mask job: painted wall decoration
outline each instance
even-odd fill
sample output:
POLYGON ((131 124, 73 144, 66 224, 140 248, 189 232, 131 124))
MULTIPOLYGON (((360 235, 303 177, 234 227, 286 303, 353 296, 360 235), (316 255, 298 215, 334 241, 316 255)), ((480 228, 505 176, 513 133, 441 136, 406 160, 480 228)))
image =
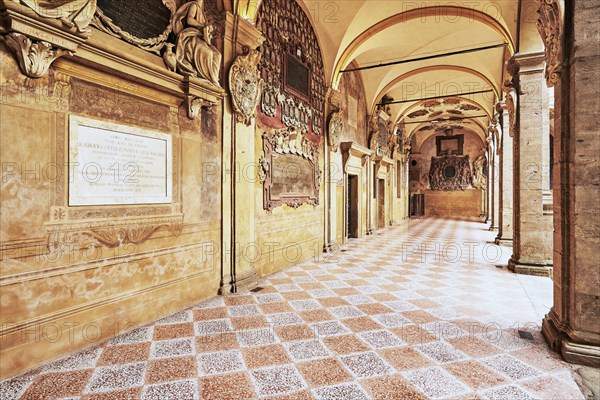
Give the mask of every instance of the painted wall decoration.
POLYGON ((324 108, 326 93, 325 77, 320 47, 310 21, 296 1, 284 0, 264 0, 261 4, 257 25, 266 38, 263 47, 263 56, 259 65, 262 76, 265 82, 261 104, 262 121, 268 126, 278 129, 290 128, 309 133, 308 137, 316 141, 320 140, 319 136, 323 135, 325 122, 324 108))

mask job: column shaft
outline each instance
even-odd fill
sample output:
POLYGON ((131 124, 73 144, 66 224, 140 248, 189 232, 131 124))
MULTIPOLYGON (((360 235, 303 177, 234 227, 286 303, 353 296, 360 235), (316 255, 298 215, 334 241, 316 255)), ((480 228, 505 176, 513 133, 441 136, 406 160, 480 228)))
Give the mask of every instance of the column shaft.
POLYGON ((518 70, 518 88, 520 93, 518 104, 518 126, 514 140, 514 230, 513 253, 508 267, 514 272, 535 275, 550 276, 552 267, 551 216, 544 216, 544 191, 543 166, 544 152, 549 153, 549 144, 546 138, 549 136, 549 119, 544 116, 549 113, 549 97, 544 74, 544 60, 543 53, 517 54, 512 59, 518 70))

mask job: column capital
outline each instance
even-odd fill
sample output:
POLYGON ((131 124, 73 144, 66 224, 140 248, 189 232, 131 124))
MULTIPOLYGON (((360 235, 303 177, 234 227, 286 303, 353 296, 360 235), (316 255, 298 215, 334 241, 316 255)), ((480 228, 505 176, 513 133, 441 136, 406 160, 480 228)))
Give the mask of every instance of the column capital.
POLYGON ((509 70, 513 71, 512 75, 519 75, 535 73, 545 73, 545 52, 535 52, 533 53, 516 53, 509 61, 509 70))

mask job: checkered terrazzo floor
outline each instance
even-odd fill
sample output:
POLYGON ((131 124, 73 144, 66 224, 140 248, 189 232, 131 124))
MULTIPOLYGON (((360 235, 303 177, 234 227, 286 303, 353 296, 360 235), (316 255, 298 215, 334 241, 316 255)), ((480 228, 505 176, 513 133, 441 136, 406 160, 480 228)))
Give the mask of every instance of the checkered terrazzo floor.
POLYGON ((243 399, 266 398, 289 399, 420 399, 433 398, 462 399, 583 399, 567 365, 548 349, 540 333, 540 322, 551 303, 552 285, 549 279, 516 275, 498 266, 510 257, 510 248, 491 246, 494 236, 483 223, 425 218, 387 229, 369 237, 351 241, 344 252, 316 260, 312 259, 261 280, 262 290, 206 300, 192 307, 111 340, 106 343, 49 364, 23 376, 0 383, 1 399, 243 399))

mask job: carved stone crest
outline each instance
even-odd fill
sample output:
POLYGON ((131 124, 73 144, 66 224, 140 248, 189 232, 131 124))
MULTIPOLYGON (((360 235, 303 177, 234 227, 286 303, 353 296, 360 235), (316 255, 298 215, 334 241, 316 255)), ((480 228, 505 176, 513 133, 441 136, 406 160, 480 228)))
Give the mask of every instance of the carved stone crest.
POLYGON ((243 54, 238 56, 231 67, 229 75, 229 87, 231 92, 233 108, 237 116, 237 121, 245 124, 249 126, 252 120, 256 115, 256 110, 260 101, 263 83, 258 68, 261 56, 259 50, 251 50, 246 47, 243 54))
POLYGON ((344 127, 343 122, 341 115, 339 111, 335 111, 330 114, 328 129, 328 141, 329 145, 334 152, 337 152, 344 127))
POLYGON ((562 69, 563 39, 563 24, 559 1, 557 0, 537 0, 539 6, 538 13, 537 27, 545 46, 546 76, 547 86, 552 87, 557 83, 560 78, 560 73, 562 69))

